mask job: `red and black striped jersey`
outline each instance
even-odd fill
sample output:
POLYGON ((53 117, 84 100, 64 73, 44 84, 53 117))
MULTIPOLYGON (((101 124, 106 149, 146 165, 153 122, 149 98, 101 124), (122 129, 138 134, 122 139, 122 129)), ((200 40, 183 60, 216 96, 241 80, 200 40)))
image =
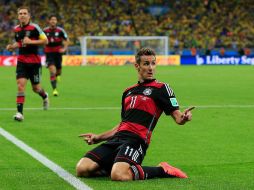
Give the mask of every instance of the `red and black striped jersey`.
POLYGON ((155 127, 158 120, 163 111, 166 115, 170 115, 172 111, 180 109, 179 108, 175 95, 173 91, 168 84, 163 83, 159 82, 154 79, 137 84, 125 90, 122 97, 122 109, 121 114, 122 120, 118 128, 118 132, 122 132, 127 131, 135 134, 142 138, 149 145, 152 133, 152 132, 155 127))
POLYGON ((41 64, 41 59, 39 55, 38 54, 38 45, 24 45, 23 42, 24 37, 29 37, 31 40, 46 39, 46 35, 44 33, 38 25, 33 23, 28 23, 28 24, 23 26, 19 25, 15 26, 14 29, 15 35, 15 39, 19 46, 19 50, 18 61, 23 63, 34 64, 41 64))
POLYGON ((63 41, 68 39, 67 33, 66 33, 64 29, 58 26, 54 28, 47 27, 43 29, 48 39, 48 41, 49 43, 45 46, 45 50, 44 48, 45 53, 51 53, 60 52, 58 51, 62 48, 63 42, 63 41))

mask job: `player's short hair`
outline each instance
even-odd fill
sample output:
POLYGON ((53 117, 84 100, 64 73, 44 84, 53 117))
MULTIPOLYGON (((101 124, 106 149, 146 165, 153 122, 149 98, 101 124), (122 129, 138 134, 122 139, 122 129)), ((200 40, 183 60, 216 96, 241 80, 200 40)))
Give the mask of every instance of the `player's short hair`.
POLYGON ((17 9, 17 13, 19 13, 20 10, 25 9, 27 10, 29 14, 31 13, 30 10, 30 8, 26 6, 22 6, 17 9))
POLYGON ((155 57, 156 55, 155 51, 153 49, 146 47, 139 49, 135 57, 136 63, 140 64, 141 60, 141 56, 147 55, 151 55, 155 57))
POLYGON ((53 17, 55 17, 58 21, 58 16, 56 14, 52 14, 51 15, 50 14, 48 18, 49 20, 53 17))

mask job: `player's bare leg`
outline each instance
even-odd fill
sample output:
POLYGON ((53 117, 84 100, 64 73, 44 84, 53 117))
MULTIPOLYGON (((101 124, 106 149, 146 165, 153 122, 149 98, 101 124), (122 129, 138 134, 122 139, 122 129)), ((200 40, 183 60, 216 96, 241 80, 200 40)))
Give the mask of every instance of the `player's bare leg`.
POLYGON ((50 79, 51 85, 53 89, 53 94, 54 96, 58 96, 59 94, 57 90, 57 81, 56 76, 57 78, 56 71, 57 73, 55 65, 52 64, 48 66, 48 67, 50 74, 50 79))
POLYGON ((137 164, 135 165, 130 165, 129 163, 123 162, 118 162, 113 165, 111 172, 111 179, 115 181, 122 181, 139 180, 143 180, 155 178, 175 178, 173 177, 182 178, 188 178, 188 176, 178 168, 172 166, 165 162, 161 162, 157 167, 143 166, 137 164))
POLYGON ((100 175, 99 171, 99 167, 98 163, 95 162, 89 158, 85 158, 87 157, 80 159, 81 160, 77 163, 76 170, 76 175, 79 177, 91 177, 100 175))
POLYGON ((61 69, 57 69, 56 74, 56 78, 57 82, 60 82, 61 80, 62 69, 60 68, 61 69))
POLYGON ((18 91, 16 99, 17 107, 17 113, 13 116, 16 121, 22 121, 24 119, 23 112, 23 107, 25 100, 25 88, 27 83, 27 79, 25 78, 18 78, 16 82, 17 82, 17 91, 18 91))
POLYGON ((133 180, 133 178, 132 173, 130 168, 130 164, 125 162, 118 162, 114 164, 111 171, 111 179, 115 181, 128 181, 133 180))
POLYGON ((32 88, 35 93, 37 93, 42 97, 43 101, 43 109, 46 110, 47 110, 49 106, 49 102, 48 93, 46 92, 45 91, 41 86, 40 84, 32 84, 32 88))

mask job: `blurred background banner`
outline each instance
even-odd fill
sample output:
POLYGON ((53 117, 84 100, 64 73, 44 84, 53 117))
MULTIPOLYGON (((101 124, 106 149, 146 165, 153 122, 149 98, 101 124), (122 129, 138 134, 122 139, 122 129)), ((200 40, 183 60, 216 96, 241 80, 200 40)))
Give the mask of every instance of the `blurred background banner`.
MULTIPOLYGON (((133 64, 135 63, 135 57, 132 55, 97 55, 91 56, 71 55, 64 55, 63 58, 63 66, 82 66, 83 60, 86 59, 86 65, 104 65, 117 66, 133 64)), ((157 64, 160 65, 180 65, 180 56, 178 55, 172 55, 167 57, 163 56, 157 56, 157 64)), ((17 56, 0 56, 0 66, 16 66, 17 58, 17 56)), ((42 64, 43 65, 45 65, 45 56, 41 56, 42 64)))
MULTIPOLYGON (((90 0, 82 1, 72 1, 68 0, 64 1, 56 0, 52 1, 18 0, 6 0, 1 2, 0 11, 1 18, 0 21, 0 55, 5 56, 14 55, 5 49, 7 44, 12 42, 14 38, 12 29, 18 24, 16 12, 18 7, 25 5, 31 8, 32 22, 37 23, 42 29, 48 25, 47 20, 49 15, 53 13, 57 15, 59 19, 58 25, 65 29, 70 39, 70 45, 66 54, 70 56, 64 58, 64 65, 102 65, 124 65, 133 62, 129 56, 133 56, 139 48, 146 46, 152 47, 158 55, 170 56, 158 61, 164 65, 192 65, 229 64, 240 65, 244 64, 253 65, 254 47, 254 16, 253 12, 254 0, 247 0, 243 1, 237 0, 226 1, 218 0, 203 0, 199 1, 187 0, 182 1, 178 0, 163 1, 159 0, 139 1, 94 1, 90 0), (87 57, 79 57, 84 54, 87 57)), ((14 57, 1 57, 0 65, 13 65, 14 57)), ((44 56, 43 48, 40 48, 39 53, 44 56)))
MULTIPOLYGON (((160 65, 254 65, 254 56, 216 56, 218 55, 210 56, 188 56, 172 55, 166 56, 168 57, 162 56, 157 56, 157 64, 160 65)), ((95 55, 91 56, 71 55, 63 55, 63 66, 83 66, 83 60, 86 59, 86 65, 100 65, 119 66, 133 64, 135 63, 135 57, 132 55, 95 55)), ((17 56, 0 56, 0 66, 16 66, 17 56)), ((42 61, 42 65, 45 65, 45 56, 41 56, 42 61)))
POLYGON ((181 59, 180 64, 183 65, 254 65, 254 56, 220 56, 216 55, 210 56, 200 56, 196 55, 198 56, 181 56, 181 59))

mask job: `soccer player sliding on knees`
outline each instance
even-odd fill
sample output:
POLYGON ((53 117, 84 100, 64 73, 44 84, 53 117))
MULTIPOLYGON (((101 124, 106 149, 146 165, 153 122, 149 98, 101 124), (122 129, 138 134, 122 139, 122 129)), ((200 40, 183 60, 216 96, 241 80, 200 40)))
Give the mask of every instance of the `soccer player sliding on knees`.
POLYGON ((106 141, 86 153, 77 164, 76 169, 77 176, 82 177, 109 176, 113 181, 144 180, 154 178, 170 178, 174 177, 181 178, 187 178, 186 174, 178 168, 172 166, 166 162, 159 163, 158 166, 141 166, 142 162, 145 156, 151 140, 152 133, 158 120, 163 112, 167 115, 172 117, 177 124, 182 125, 192 120, 192 115, 191 111, 195 107, 191 107, 181 112, 177 100, 173 91, 168 84, 157 81, 154 77, 156 65, 156 56, 154 51, 149 48, 142 48, 137 53, 135 58, 136 60, 135 66, 138 76, 138 83, 128 88, 123 92, 122 99, 121 122, 112 129, 101 134, 87 133, 80 135, 87 144, 91 145, 106 141))

